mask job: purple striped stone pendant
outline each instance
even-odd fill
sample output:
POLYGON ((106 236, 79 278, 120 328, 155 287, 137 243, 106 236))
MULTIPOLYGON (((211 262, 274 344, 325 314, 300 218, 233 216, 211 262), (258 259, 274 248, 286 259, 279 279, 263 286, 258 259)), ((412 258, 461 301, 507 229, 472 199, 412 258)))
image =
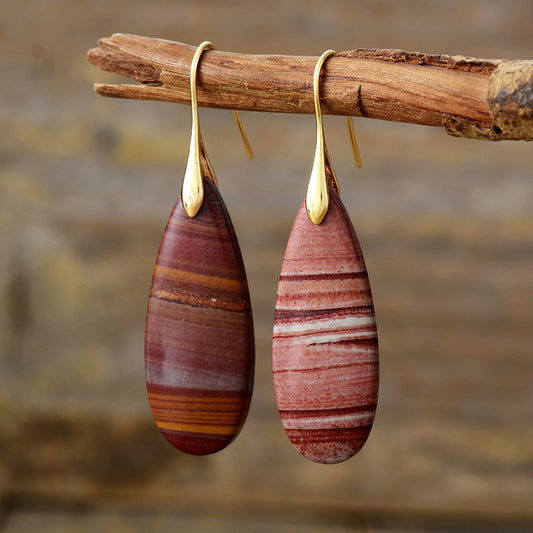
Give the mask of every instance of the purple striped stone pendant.
POLYGON ((193 128, 190 153, 180 198, 177 202, 168 221, 155 266, 148 307, 145 340, 145 363, 147 390, 152 413, 161 432, 170 443, 181 451, 196 455, 210 454, 225 448, 238 434, 247 416, 253 385, 254 359, 254 338, 252 313, 245 271, 237 239, 229 216, 221 196, 199 132, 196 99, 196 68, 202 51, 212 45, 206 42, 198 47, 191 66, 191 104, 193 111, 193 128))
POLYGON ((217 452, 227 446, 240 431, 247 414, 252 392, 254 361, 254 340, 252 314, 245 271, 232 224, 217 188, 210 180, 204 179, 204 199, 199 212, 194 218, 189 218, 179 199, 167 224, 154 271, 147 316, 145 346, 145 364, 148 396, 155 420, 164 437, 177 448, 190 454, 201 455, 217 452))
MULTIPOLYGON (((324 140, 318 92, 318 81, 322 64, 332 51, 322 55, 315 69, 315 104, 317 119, 317 151, 306 198, 295 220, 285 254, 278 287, 273 334, 273 373, 276 396, 282 422, 291 442, 302 455, 315 462, 327 464, 339 463, 351 457, 359 451, 369 436, 375 416, 378 394, 379 366, 376 322, 369 280, 359 242, 345 208, 338 194, 338 185, 332 169, 324 140)), ((358 153, 352 136, 357 162, 358 153)))

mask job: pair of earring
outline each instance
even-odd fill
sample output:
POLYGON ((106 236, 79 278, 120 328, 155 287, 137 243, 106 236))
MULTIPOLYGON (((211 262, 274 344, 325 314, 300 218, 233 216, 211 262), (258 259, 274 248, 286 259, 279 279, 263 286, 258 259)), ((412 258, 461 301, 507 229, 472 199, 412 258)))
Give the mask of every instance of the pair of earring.
MULTIPOLYGON (((199 128, 196 95, 196 72, 202 51, 215 48, 205 41, 197 48, 191 66, 192 139, 181 195, 168 221, 154 271, 146 323, 145 360, 148 396, 156 423, 167 440, 181 451, 197 455, 209 454, 223 449, 236 437, 247 416, 253 385, 254 361, 254 338, 251 306, 243 261, 232 224, 216 184, 216 179, 206 154, 199 128)), ((378 348, 374 311, 366 267, 354 229, 339 196, 339 188, 325 144, 319 93, 319 82, 322 65, 334 52, 330 50, 320 56, 314 71, 314 96, 317 125, 317 143, 313 167, 305 200, 296 218, 287 246, 279 282, 273 333, 273 368, 276 397, 282 421, 291 442, 305 457, 319 463, 338 463, 354 455, 363 445, 371 430, 376 408, 378 388, 378 348)), ((233 112, 245 144, 251 154, 238 114, 233 112)), ((358 161, 355 139, 350 127, 352 143, 358 161)))

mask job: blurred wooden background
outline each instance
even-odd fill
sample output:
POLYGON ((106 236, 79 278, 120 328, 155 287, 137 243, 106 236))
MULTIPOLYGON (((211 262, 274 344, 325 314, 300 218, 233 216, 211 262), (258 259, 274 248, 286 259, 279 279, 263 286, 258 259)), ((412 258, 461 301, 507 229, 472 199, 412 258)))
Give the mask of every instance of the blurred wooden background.
POLYGON ((0 412, 0 530, 4 532, 183 531, 199 532, 484 531, 533 531, 533 180, 533 145, 526 143, 494 143, 454 139, 434 129, 359 119, 355 123, 364 169, 355 170, 343 119, 326 116, 326 136, 346 204, 363 247, 373 285, 381 346, 381 396, 375 427, 364 451, 347 463, 331 467, 309 463, 292 449, 277 415, 270 370, 271 329, 277 281, 287 237, 304 193, 314 153, 314 117, 242 113, 256 157, 247 160, 228 111, 200 110, 204 140, 237 231, 248 272, 255 317, 257 352, 256 386, 251 410, 243 432, 227 450, 213 457, 195 458, 176 453, 162 438, 153 424, 145 393, 143 357, 144 317, 153 265, 164 226, 180 187, 189 140, 189 107, 161 103, 106 100, 92 93, 92 82, 118 80, 88 64, 84 56, 100 37, 121 31, 193 43, 211 39, 219 49, 248 52, 317 55, 327 48, 385 47, 482 57, 533 58, 533 4, 528 1, 481 0, 440 2, 347 1, 235 2, 157 0, 153 2, 2 0, 0 12, 0 412))

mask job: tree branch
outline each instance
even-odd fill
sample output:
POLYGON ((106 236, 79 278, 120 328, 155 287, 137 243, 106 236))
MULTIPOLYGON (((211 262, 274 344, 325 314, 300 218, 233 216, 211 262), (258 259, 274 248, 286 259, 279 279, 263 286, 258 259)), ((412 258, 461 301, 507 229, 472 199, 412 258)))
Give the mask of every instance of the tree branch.
MULTIPOLYGON (((331 57, 323 67, 321 95, 323 114, 362 116, 378 119, 444 127, 450 135, 492 140, 533 140, 533 60, 487 60, 453 56, 441 56, 390 50, 358 49, 331 57)), ((240 54, 214 50, 204 52, 198 74, 198 101, 200 106, 255 111, 295 113, 314 113, 312 78, 317 57, 240 54)), ((189 70, 195 47, 186 44, 126 34, 117 34, 99 41, 99 47, 88 51, 88 60, 103 70, 118 73, 136 80, 140 85, 95 84, 96 93, 105 96, 190 103, 189 70)))

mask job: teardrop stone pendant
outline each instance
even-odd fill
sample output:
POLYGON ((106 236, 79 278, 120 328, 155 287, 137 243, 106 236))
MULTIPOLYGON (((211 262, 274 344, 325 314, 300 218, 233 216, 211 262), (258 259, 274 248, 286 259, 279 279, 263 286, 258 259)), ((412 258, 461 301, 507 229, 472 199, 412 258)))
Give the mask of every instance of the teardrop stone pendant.
POLYGON ((282 421, 290 440, 300 453, 312 461, 330 464, 344 461, 359 451, 369 436, 375 415, 378 392, 379 369, 377 331, 370 285, 361 249, 350 219, 336 191, 330 187, 329 209, 322 223, 317 225, 310 222, 304 202, 296 218, 286 250, 278 288, 273 337, 273 366, 276 395, 282 421))
POLYGON ((229 444, 239 432, 247 415, 253 386, 254 356, 254 337, 251 307, 245 271, 239 247, 232 224, 218 189, 209 179, 203 178, 204 198, 199 212, 192 218, 187 215, 180 199, 176 204, 167 224, 154 271, 147 316, 145 343, 145 364, 148 395, 154 418, 163 435, 175 447, 190 454, 201 455, 217 452, 229 444))

